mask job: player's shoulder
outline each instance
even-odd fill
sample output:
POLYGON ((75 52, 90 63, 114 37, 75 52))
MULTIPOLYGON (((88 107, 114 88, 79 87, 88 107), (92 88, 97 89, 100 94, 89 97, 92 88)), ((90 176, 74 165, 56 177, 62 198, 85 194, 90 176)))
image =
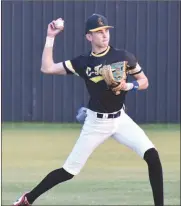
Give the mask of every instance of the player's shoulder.
POLYGON ((75 70, 79 71, 77 70, 82 70, 82 68, 86 67, 86 66, 88 62, 88 57, 89 57, 88 53, 82 53, 82 54, 75 56, 72 60, 71 58, 71 62, 74 68, 78 68, 75 70))
POLYGON ((121 47, 121 49, 112 47, 112 52, 113 56, 115 56, 120 57, 118 58, 128 62, 129 67, 135 68, 133 67, 135 67, 137 63, 137 59, 133 53, 132 53, 126 49, 122 49, 121 47))

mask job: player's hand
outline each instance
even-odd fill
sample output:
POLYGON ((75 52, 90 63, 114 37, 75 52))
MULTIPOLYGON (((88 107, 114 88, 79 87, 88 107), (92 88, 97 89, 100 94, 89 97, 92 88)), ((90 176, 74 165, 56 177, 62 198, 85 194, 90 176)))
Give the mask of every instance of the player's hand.
POLYGON ((119 95, 121 90, 126 90, 127 87, 126 82, 125 80, 121 80, 119 85, 113 88, 112 91, 117 95, 119 95))
POLYGON ((47 35, 47 36, 54 37, 58 34, 64 30, 64 26, 61 26, 57 25, 57 20, 60 22, 62 22, 63 25, 64 21, 64 20, 60 18, 59 19, 55 20, 54 20, 50 23, 48 24, 47 35))

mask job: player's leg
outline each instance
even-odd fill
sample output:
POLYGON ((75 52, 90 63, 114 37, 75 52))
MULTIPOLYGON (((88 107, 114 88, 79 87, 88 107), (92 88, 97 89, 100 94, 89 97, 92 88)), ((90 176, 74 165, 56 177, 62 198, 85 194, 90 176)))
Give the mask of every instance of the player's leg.
POLYGON ((115 139, 122 144, 123 144, 135 151, 138 155, 146 161, 148 165, 148 167, 150 182, 152 188, 154 200, 156 206, 160 206, 164 204, 163 197, 163 180, 162 167, 158 152, 154 145, 153 144, 149 139, 145 133, 124 111, 122 111, 121 116, 117 121, 117 129, 113 136, 114 140, 115 139))
POLYGON ((87 160, 94 150, 107 139, 109 138, 111 134, 111 129, 109 132, 109 125, 95 121, 93 124, 86 123, 84 126, 80 136, 75 145, 72 151, 65 162, 63 166, 64 169, 68 172, 73 175, 77 175, 81 170, 85 164, 87 160))
POLYGON ((109 120, 108 122, 102 121, 96 117, 94 116, 94 112, 89 111, 84 125, 81 132, 80 136, 77 141, 72 151, 67 159, 64 164, 62 168, 57 169, 49 173, 33 190, 20 198, 14 205, 19 205, 22 200, 25 202, 27 197, 27 203, 28 203, 32 204, 39 196, 58 184, 64 182, 73 178, 73 176, 78 174, 85 164, 87 160, 94 150, 97 147, 102 143, 108 138, 109 138, 112 132, 112 125, 109 125, 109 120))
POLYGON ((39 196, 47 191, 58 184, 62 182, 64 182, 73 178, 74 175, 71 174, 66 171, 62 168, 61 168, 54 170, 49 173, 34 189, 30 192, 28 192, 24 194, 15 202, 12 204, 18 206, 22 205, 27 206, 31 205, 39 196))

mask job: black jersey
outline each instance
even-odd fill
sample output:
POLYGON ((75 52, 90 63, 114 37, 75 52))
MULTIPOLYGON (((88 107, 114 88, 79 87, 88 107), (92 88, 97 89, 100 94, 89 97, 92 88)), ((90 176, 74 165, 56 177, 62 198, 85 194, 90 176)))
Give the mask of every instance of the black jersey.
POLYGON ((140 68, 134 55, 124 50, 119 50, 109 46, 105 51, 99 54, 90 53, 86 55, 81 55, 71 60, 63 62, 64 67, 68 74, 74 74, 79 76, 83 78, 90 96, 90 99, 88 104, 88 108, 96 112, 107 113, 111 113, 120 110, 124 104, 126 91, 121 91, 120 95, 115 95, 111 89, 107 87, 107 85, 103 79, 99 72, 101 67, 105 65, 110 65, 118 62, 122 62, 126 61, 128 66, 127 74, 133 75, 141 72, 141 68, 140 68))

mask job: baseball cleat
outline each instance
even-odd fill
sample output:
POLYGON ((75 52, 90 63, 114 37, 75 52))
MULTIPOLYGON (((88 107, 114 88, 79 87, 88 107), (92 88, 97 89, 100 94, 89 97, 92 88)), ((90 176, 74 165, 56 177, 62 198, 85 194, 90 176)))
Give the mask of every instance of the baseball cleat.
POLYGON ((26 193, 22 195, 17 201, 13 203, 13 206, 31 206, 31 205, 28 201, 26 195, 28 193, 26 193))

